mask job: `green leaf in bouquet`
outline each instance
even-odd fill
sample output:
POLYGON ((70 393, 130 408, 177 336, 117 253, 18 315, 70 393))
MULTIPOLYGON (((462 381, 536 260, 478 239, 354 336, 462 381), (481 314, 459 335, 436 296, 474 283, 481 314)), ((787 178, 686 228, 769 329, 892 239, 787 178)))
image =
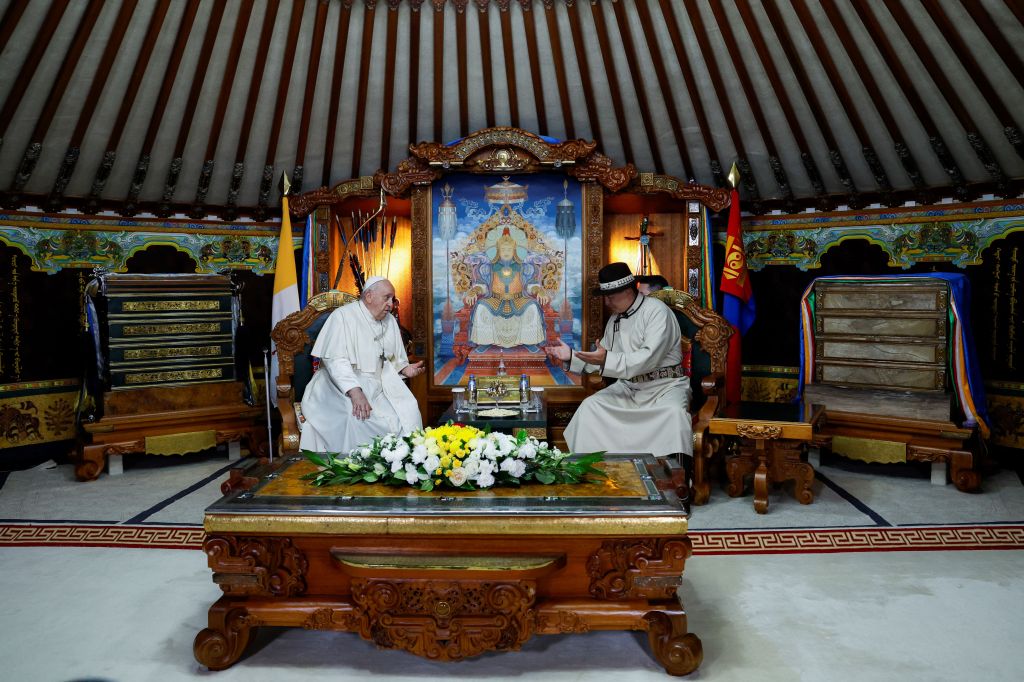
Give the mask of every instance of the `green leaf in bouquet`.
POLYGON ((303 450, 302 454, 313 463, 320 467, 325 468, 329 467, 328 463, 318 455, 318 454, 308 450, 303 450))
POLYGON ((545 484, 553 484, 556 480, 556 475, 552 471, 548 470, 539 470, 534 473, 534 476, 538 482, 545 484))
POLYGON ((429 478, 422 481, 420 485, 420 491, 431 492, 434 488, 434 484, 433 479, 429 478))
POLYGON ((378 481, 379 477, 377 474, 372 471, 368 471, 363 473, 361 479, 366 482, 371 483, 378 481))
POLYGON ((561 478, 562 478, 561 483, 567 483, 572 484, 579 483, 582 477, 571 471, 563 471, 561 478))

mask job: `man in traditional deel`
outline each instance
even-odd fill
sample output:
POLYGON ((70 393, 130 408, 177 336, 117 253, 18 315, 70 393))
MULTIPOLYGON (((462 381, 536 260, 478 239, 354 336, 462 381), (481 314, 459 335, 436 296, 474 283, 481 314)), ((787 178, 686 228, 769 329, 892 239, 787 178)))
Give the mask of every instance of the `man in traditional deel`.
POLYGON ((611 315, 601 339, 592 351, 575 351, 560 341, 546 349, 550 358, 565 363, 571 372, 595 372, 618 381, 584 399, 564 432, 571 452, 650 452, 659 457, 677 453, 692 454, 692 425, 688 409, 692 395, 689 380, 682 369, 681 332, 672 310, 663 302, 638 293, 636 280, 627 264, 619 262, 604 266, 598 273, 599 284, 591 294, 601 296, 611 315))

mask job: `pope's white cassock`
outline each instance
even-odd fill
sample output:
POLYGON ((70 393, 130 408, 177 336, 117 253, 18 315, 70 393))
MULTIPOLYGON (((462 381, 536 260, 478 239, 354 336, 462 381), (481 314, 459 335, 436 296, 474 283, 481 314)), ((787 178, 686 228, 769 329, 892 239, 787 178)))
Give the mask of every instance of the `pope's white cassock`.
POLYGON ((305 390, 301 404, 304 420, 299 448, 316 452, 347 453, 355 447, 368 443, 376 436, 388 433, 406 434, 423 426, 417 401, 399 374, 409 363, 401 338, 399 326, 393 315, 387 314, 382 321, 375 321, 361 300, 346 305, 334 311, 325 323, 314 344, 312 355, 320 358, 320 366, 305 390), (370 418, 361 421, 352 415, 352 403, 346 393, 356 387, 361 387, 372 408, 370 418))
POLYGON ((657 456, 679 453, 692 454, 692 425, 688 408, 692 394, 688 376, 670 376, 681 373, 680 329, 671 309, 662 301, 639 294, 626 313, 609 318, 601 344, 607 351, 604 367, 586 364, 573 353, 569 369, 574 372, 601 372, 602 376, 619 380, 583 401, 564 432, 570 451, 581 453, 597 451, 620 452, 650 452, 657 456))

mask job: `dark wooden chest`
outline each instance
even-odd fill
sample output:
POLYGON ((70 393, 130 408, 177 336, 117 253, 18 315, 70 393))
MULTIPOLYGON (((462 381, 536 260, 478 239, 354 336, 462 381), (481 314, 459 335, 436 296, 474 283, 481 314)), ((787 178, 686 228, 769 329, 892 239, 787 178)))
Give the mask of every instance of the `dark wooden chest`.
POLYGON ((233 290, 228 276, 187 274, 165 275, 108 274, 100 278, 97 299, 102 315, 105 341, 101 345, 108 364, 110 390, 118 390, 235 380, 233 290))

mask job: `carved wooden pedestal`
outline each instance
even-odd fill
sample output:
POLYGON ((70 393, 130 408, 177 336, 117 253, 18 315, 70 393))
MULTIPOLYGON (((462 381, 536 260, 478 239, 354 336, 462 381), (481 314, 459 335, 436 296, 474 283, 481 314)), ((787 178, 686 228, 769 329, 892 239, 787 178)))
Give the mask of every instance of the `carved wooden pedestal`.
POLYGON ((812 484, 815 476, 813 467, 801 458, 805 445, 814 438, 814 429, 824 411, 818 406, 760 405, 748 403, 739 406, 729 418, 714 418, 711 423, 711 432, 741 437, 738 453, 729 455, 726 460, 726 473, 729 481, 727 492, 732 498, 742 495, 745 488, 745 477, 753 473, 754 495, 754 508, 757 513, 767 513, 769 485, 789 480, 795 480, 795 496, 801 504, 810 504, 813 500, 812 484))
POLYGON ((800 440, 772 440, 768 438, 748 438, 740 445, 738 454, 727 457, 726 471, 729 482, 727 493, 734 498, 744 494, 744 478, 753 472, 755 512, 763 514, 768 511, 768 486, 790 480, 795 480, 795 497, 802 504, 809 504, 814 500, 811 488, 815 474, 811 465, 800 459, 805 443, 800 440))
POLYGON ((896 453, 906 461, 943 462, 947 464, 949 478, 958 490, 965 492, 978 492, 981 484, 980 463, 970 445, 973 441, 975 429, 963 428, 949 421, 944 421, 827 410, 828 423, 823 430, 824 434, 831 436, 880 441, 896 447, 896 453))
POLYGON ((105 395, 105 416, 97 422, 83 424, 90 442, 81 442, 75 455, 77 479, 81 481, 95 480, 102 472, 110 455, 146 453, 148 438, 179 438, 183 448, 189 448, 188 442, 202 443, 193 449, 182 449, 180 455, 217 444, 245 441, 251 452, 263 456, 267 448, 266 428, 261 408, 245 404, 242 399, 242 386, 237 381, 177 387, 156 387, 122 391, 112 391, 105 395), (190 441, 191 434, 199 437, 190 441))
POLYGON ((516 651, 533 636, 605 630, 647 631, 653 654, 671 675, 685 675, 701 665, 701 640, 687 631, 686 615, 676 595, 692 545, 685 533, 686 515, 675 512, 674 493, 641 483, 646 513, 631 513, 629 500, 620 495, 621 515, 590 510, 559 508, 558 494, 571 486, 526 486, 508 508, 474 492, 460 497, 423 496, 413 506, 397 495, 393 514, 380 497, 352 498, 339 506, 337 495, 304 500, 296 495, 265 495, 275 479, 296 478, 307 470, 287 463, 237 480, 256 481, 249 490, 235 490, 207 511, 205 548, 215 580, 225 594, 209 611, 209 626, 195 638, 194 653, 198 661, 213 670, 225 669, 241 658, 253 627, 266 625, 353 632, 382 648, 401 650, 438 661, 455 661, 490 651, 516 651), (532 505, 534 487, 548 493, 547 508, 532 505), (252 503, 260 513, 230 513, 252 503), (443 515, 422 512, 447 507, 452 511, 443 515), (276 500, 283 505, 280 513, 269 512, 276 500))

